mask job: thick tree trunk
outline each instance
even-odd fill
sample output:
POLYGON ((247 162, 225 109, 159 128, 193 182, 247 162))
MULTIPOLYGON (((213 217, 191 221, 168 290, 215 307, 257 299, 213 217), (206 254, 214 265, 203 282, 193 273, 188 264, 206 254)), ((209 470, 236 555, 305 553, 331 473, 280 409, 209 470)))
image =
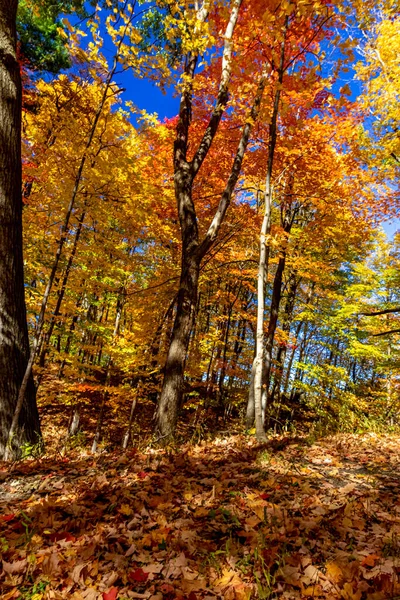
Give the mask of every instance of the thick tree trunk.
POLYGON ((187 247, 182 256, 182 270, 177 301, 176 315, 170 344, 165 365, 163 386, 156 414, 156 430, 162 440, 167 441, 174 436, 180 408, 182 404, 184 381, 184 373, 191 329, 195 315, 194 314, 197 301, 199 272, 199 264, 195 257, 191 256, 190 251, 187 247))
POLYGON ((0 220, 0 402, 0 458, 18 456, 24 444, 37 444, 41 438, 40 427, 32 375, 27 382, 27 390, 11 441, 11 448, 6 452, 8 438, 20 388, 29 358, 29 348, 24 291, 22 243, 21 118, 21 82, 19 66, 16 56, 16 20, 17 0, 0 0, 0 220))

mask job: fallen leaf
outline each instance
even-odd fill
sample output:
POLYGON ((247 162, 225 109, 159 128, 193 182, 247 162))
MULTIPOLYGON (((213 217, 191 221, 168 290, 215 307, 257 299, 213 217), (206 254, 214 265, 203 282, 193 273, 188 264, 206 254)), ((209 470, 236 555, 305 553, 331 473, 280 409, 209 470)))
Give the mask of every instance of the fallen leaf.
POLYGON ((118 593, 118 588, 114 587, 113 587, 107 592, 103 592, 103 600, 116 600, 118 593))
POLYGON ((13 562, 14 563, 8 563, 4 561, 2 561, 3 569, 5 573, 12 575, 24 572, 28 564, 27 558, 22 560, 13 562))
POLYGON ((139 582, 146 582, 149 576, 149 573, 145 572, 144 572, 142 568, 139 568, 134 571, 132 571, 128 574, 128 578, 132 581, 139 582))
POLYGON ((376 562, 381 558, 378 555, 374 554, 370 554, 363 559, 361 563, 362 566, 367 566, 374 567, 376 562))

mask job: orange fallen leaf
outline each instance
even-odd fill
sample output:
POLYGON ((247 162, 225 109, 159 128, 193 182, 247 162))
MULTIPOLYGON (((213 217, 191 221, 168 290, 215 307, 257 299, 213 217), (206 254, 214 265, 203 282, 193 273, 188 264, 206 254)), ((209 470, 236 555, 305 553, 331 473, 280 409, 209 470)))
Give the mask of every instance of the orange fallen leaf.
POLYGON ((367 556, 361 561, 362 566, 367 566, 374 567, 376 562, 381 558, 379 556, 374 554, 371 554, 367 556))

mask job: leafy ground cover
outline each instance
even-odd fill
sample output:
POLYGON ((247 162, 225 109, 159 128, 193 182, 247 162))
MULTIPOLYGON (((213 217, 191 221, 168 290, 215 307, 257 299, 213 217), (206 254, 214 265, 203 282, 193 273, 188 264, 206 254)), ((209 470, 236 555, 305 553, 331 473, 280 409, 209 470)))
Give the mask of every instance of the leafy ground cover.
POLYGON ((151 449, 101 454, 94 457, 80 452, 24 461, 0 472, 1 486, 0 548, 3 568, 0 580, 3 600, 26 599, 120 600, 130 598, 149 600, 211 600, 222 598, 229 600, 319 598, 353 600, 377 600, 400 597, 400 543, 399 452, 400 436, 339 435, 309 443, 302 437, 276 437, 261 447, 251 438, 239 435, 167 450, 151 449))

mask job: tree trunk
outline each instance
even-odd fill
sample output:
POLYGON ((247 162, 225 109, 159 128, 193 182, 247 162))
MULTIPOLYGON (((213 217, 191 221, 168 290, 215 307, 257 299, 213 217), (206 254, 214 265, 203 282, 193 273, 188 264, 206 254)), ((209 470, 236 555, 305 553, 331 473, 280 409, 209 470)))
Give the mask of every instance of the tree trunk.
POLYGON ((184 381, 184 372, 191 328, 193 324, 195 308, 197 303, 198 283, 200 266, 198 260, 192 255, 191 248, 192 244, 187 243, 182 247, 182 267, 179 291, 177 301, 177 310, 170 344, 165 365, 163 385, 156 415, 156 431, 165 442, 174 437, 179 411, 182 404, 184 381))
POLYGON ((21 82, 19 66, 16 56, 16 22, 17 0, 0 0, 0 207, 1 225, 0 240, 0 418, 0 459, 20 455, 23 444, 35 444, 41 441, 40 425, 32 376, 28 379, 26 393, 10 443, 11 448, 7 448, 7 443, 20 388, 29 358, 29 345, 24 294, 22 239, 21 114, 21 82))
POLYGON ((124 435, 121 446, 123 450, 126 450, 128 446, 131 435, 131 431, 132 427, 133 419, 137 403, 137 398, 135 397, 132 401, 131 406, 130 415, 128 424, 127 429, 124 435))
MULTIPOLYGON (((98 417, 94 439, 92 444, 91 451, 93 454, 97 452, 99 442, 101 438, 103 425, 104 415, 106 406, 106 402, 108 398, 108 393, 111 376, 112 362, 111 350, 110 353, 107 364, 105 384, 100 405, 100 409, 98 417)), ((123 286, 117 301, 115 323, 114 322, 113 340, 112 344, 114 344, 119 332, 121 317, 125 302, 125 289, 123 286)))
POLYGON ((271 221, 272 191, 272 174, 277 136, 277 125, 284 70, 285 46, 288 23, 288 18, 285 19, 284 35, 281 45, 280 60, 277 85, 275 91, 273 109, 269 131, 268 160, 266 176, 266 187, 264 197, 264 215, 260 235, 260 253, 257 286, 257 317, 256 340, 256 352, 253 366, 247 413, 248 422, 251 414, 250 404, 254 403, 254 408, 256 432, 256 436, 259 441, 265 441, 266 437, 264 428, 262 404, 264 380, 263 382, 264 344, 265 286, 267 281, 269 250, 267 237, 270 231, 271 221))
MULTIPOLYGON (((297 342, 303 327, 304 321, 300 321, 297 326, 294 334, 295 344, 292 351, 289 359, 286 371, 285 380, 283 386, 283 393, 286 397, 288 389, 290 380, 290 376, 297 348, 297 342)), ((313 282, 309 288, 306 296, 305 303, 305 307, 307 307, 311 300, 315 287, 315 282, 313 282)))
MULTIPOLYGON (((78 221, 78 226, 75 233, 74 243, 68 261, 63 277, 63 278, 60 290, 59 288, 56 306, 49 324, 48 330, 43 337, 41 349, 38 350, 38 354, 40 350, 39 365, 40 367, 44 367, 46 354, 48 350, 48 346, 58 317, 61 311, 61 307, 67 286, 69 276, 76 253, 86 213, 84 209, 78 221)), ((85 204, 86 206, 86 199, 85 204)))
MULTIPOLYGON (((282 331, 289 335, 292 320, 297 288, 299 283, 295 272, 292 272, 289 279, 289 283, 282 325, 282 331)), ((271 403, 272 405, 275 401, 280 402, 281 392, 281 386, 287 350, 287 343, 285 342, 279 346, 276 362, 277 362, 277 370, 274 379, 273 388, 271 394, 271 403)))
POLYGON ((271 301, 270 314, 267 332, 265 350, 265 368, 266 366, 265 383, 268 402, 268 393, 270 381, 272 364, 272 354, 275 335, 278 320, 280 304, 282 295, 282 280, 286 262, 287 247, 290 233, 294 218, 294 212, 292 215, 290 207, 288 208, 284 219, 283 228, 286 235, 285 244, 278 262, 277 268, 274 279, 271 301))

